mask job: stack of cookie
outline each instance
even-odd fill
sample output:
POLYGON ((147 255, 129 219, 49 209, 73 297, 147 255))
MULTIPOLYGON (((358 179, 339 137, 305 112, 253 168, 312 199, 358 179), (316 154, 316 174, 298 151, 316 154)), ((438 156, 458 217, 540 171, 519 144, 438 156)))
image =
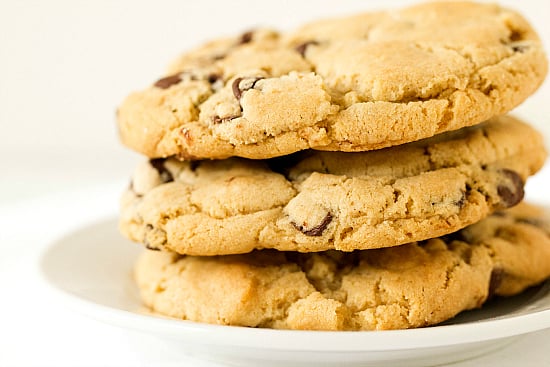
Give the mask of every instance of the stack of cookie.
POLYGON ((541 44, 531 26, 516 12, 493 5, 443 2, 416 6, 399 11, 373 13, 316 22, 288 34, 260 29, 209 43, 186 54, 173 63, 167 75, 147 89, 130 95, 119 108, 118 121, 122 142, 150 158, 138 167, 123 198, 120 226, 123 235, 148 247, 136 265, 135 277, 145 304, 155 312, 180 319, 219 324, 291 329, 354 330, 411 328, 436 324, 482 304, 494 295, 513 295, 550 277, 550 219, 538 208, 521 203, 525 181, 542 167, 546 155, 541 135, 530 126, 504 114, 522 102, 543 82, 548 66, 541 44))

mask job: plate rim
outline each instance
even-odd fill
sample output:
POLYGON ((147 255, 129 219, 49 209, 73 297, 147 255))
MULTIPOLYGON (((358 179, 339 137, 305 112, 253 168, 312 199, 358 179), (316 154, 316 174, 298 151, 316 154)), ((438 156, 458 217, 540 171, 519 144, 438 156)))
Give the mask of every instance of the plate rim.
POLYGON ((61 235, 50 241, 37 258, 41 282, 54 294, 60 303, 68 305, 74 311, 101 322, 137 331, 150 333, 154 332, 161 336, 184 340, 191 344, 229 347, 250 348, 258 350, 328 353, 347 352, 386 352, 390 351, 445 347, 462 344, 486 342, 513 337, 545 329, 550 328, 550 308, 510 317, 482 320, 459 324, 439 325, 421 328, 398 330, 356 331, 322 331, 280 330, 209 324, 183 320, 177 320, 151 315, 142 314, 104 305, 81 297, 57 284, 48 274, 47 263, 56 248, 66 246, 63 240, 94 225, 113 219, 113 212, 72 227, 61 235), (269 344, 264 343, 269 337, 269 344))

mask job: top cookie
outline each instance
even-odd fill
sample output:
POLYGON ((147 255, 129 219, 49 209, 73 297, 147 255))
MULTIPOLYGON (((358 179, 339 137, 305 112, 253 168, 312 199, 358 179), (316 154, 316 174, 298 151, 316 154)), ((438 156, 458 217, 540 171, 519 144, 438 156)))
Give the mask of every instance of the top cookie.
POLYGON ((148 88, 127 97, 118 110, 118 127, 124 144, 150 157, 178 156, 187 159, 242 157, 258 159, 280 156, 308 148, 338 151, 367 151, 417 140, 478 123, 514 108, 538 88, 547 73, 547 61, 537 36, 526 20, 514 11, 487 4, 442 2, 424 4, 394 12, 371 13, 313 23, 287 35, 260 29, 237 37, 210 42, 180 57, 171 67, 168 74, 148 88))

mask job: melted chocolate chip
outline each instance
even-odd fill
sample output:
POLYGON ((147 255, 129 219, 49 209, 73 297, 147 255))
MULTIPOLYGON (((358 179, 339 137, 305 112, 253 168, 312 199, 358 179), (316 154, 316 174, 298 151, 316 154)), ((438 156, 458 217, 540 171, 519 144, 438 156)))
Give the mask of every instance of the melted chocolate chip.
POLYGON ((214 124, 219 124, 225 122, 224 119, 217 115, 216 115, 212 117, 212 120, 214 124))
POLYGON ((172 175, 169 170, 168 171, 164 165, 165 159, 163 158, 157 158, 155 159, 150 159, 149 163, 156 169, 163 183, 174 181, 174 179, 172 175))
POLYGON ((260 80, 265 79, 262 77, 253 77, 251 78, 239 78, 235 79, 232 85, 232 90, 234 95, 237 100, 240 100, 242 96, 243 92, 254 88, 256 83, 260 80), (247 85, 243 87, 239 86, 243 80, 247 81, 247 85))
POLYGON ((321 236, 323 232, 331 221, 332 221, 333 217, 332 217, 331 213, 327 213, 327 214, 323 219, 320 224, 310 229, 305 229, 303 226, 292 223, 295 228, 303 233, 308 236, 321 236))
POLYGON ((305 57, 305 53, 309 45, 318 45, 320 44, 316 41, 307 41, 295 47, 295 50, 299 53, 300 53, 302 57, 305 57))
POLYGON ((166 89, 173 85, 180 83, 182 80, 180 75, 179 73, 174 75, 173 75, 162 78, 155 82, 154 86, 162 89, 166 89))
POLYGON ((236 118, 240 117, 240 115, 233 115, 225 117, 223 117, 223 118, 217 115, 216 115, 212 117, 212 121, 214 124, 218 124, 226 122, 236 118))
POLYGON ((242 93, 241 89, 239 87, 240 82, 244 79, 242 78, 239 78, 235 79, 232 85, 232 90, 235 97, 236 98, 239 100, 240 100, 242 93))
POLYGON ((519 203, 523 199, 524 195, 524 184, 522 179, 517 172, 508 169, 504 169, 500 171, 503 176, 511 183, 507 184, 497 186, 497 191, 505 208, 511 207, 519 203))
POLYGON ((504 279, 505 273, 501 268, 496 268, 492 270, 490 278, 488 293, 488 298, 492 298, 502 283, 504 279))
POLYGON ((240 44, 245 44, 251 42, 253 37, 253 32, 251 31, 246 31, 248 32, 243 33, 240 38, 239 43, 240 44))

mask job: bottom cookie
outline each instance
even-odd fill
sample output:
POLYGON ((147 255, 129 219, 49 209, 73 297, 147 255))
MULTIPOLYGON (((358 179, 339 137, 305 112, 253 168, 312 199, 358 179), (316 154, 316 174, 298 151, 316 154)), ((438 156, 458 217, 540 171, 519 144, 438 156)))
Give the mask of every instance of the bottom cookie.
POLYGON ((550 217, 542 209, 526 204, 521 204, 514 208, 500 212, 451 235, 391 248, 356 251, 349 253, 330 251, 314 253, 280 252, 272 250, 259 250, 248 254, 210 257, 183 256, 168 252, 145 251, 135 266, 135 278, 145 305, 155 312, 180 319, 217 324, 284 329, 327 330, 376 330, 413 328, 437 324, 451 318, 462 311, 479 307, 493 295, 510 296, 541 282, 550 276, 550 217))

